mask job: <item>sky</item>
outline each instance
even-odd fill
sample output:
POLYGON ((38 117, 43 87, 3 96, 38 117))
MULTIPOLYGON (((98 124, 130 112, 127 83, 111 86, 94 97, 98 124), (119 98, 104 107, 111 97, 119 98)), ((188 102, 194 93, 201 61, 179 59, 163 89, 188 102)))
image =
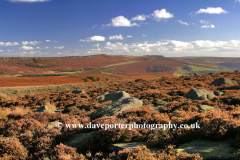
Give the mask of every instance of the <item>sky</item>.
POLYGON ((133 56, 152 55, 162 55, 166 57, 182 57, 186 56, 197 57, 201 56, 220 57, 240 57, 240 0, 139 0, 0 0, 0 57, 52 57, 75 56, 82 56, 102 54, 113 55, 129 55, 133 56))

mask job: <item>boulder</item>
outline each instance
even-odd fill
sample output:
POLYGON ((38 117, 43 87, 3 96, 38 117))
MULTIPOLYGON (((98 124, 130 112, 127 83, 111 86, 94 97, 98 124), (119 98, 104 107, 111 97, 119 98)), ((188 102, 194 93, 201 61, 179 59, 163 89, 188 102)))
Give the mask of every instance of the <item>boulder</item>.
POLYGON ((193 88, 183 97, 189 98, 187 99, 198 100, 205 100, 209 99, 209 100, 213 99, 215 95, 214 95, 213 91, 203 89, 199 89, 193 88))
POLYGON ((153 104, 156 106, 163 106, 168 103, 169 103, 169 102, 161 100, 153 100, 152 103, 153 104))
POLYGON ((97 98, 99 103, 103 101, 105 97, 105 95, 109 94, 109 92, 106 92, 96 97, 96 100, 97 98))
POLYGON ((130 98, 121 98, 109 104, 99 108, 97 110, 90 114, 91 119, 94 119, 105 116, 115 116, 122 112, 124 110, 133 108, 137 108, 142 107, 143 103, 142 101, 137 99, 138 98, 132 97, 128 97, 130 98))
POLYGON ((218 86, 226 84, 230 85, 234 85, 238 84, 237 81, 233 80, 223 77, 219 78, 212 82, 211 85, 218 86))
POLYGON ((52 129, 55 128, 61 130, 62 126, 63 128, 63 123, 59 122, 60 121, 56 121, 49 123, 46 128, 48 129, 52 129))
POLYGON ((229 139, 231 140, 222 141, 218 141, 200 140, 195 140, 188 143, 183 144, 177 147, 177 154, 179 154, 181 152, 185 152, 189 154, 198 153, 199 153, 201 157, 205 160, 205 159, 223 160, 230 159, 234 159, 234 152, 235 154, 238 150, 237 147, 234 147, 236 142, 235 139, 229 139))
POLYGON ((161 100, 153 100, 151 105, 150 103, 151 108, 152 107, 157 111, 161 112, 162 108, 163 107, 167 104, 169 103, 169 102, 161 100))
POLYGON ((224 93, 220 91, 214 91, 214 95, 219 96, 223 95, 224 93))
POLYGON ((218 106, 214 106, 204 105, 203 105, 200 104, 196 106, 198 107, 200 112, 208 111, 218 108, 218 106))
POLYGON ((85 93, 83 90, 75 90, 71 92, 74 94, 85 93))
POLYGON ((107 91, 107 95, 106 93, 102 95, 98 96, 98 99, 99 103, 111 100, 111 101, 115 101, 121 98, 126 98, 130 97, 130 95, 124 91, 115 91, 117 92, 109 93, 107 91))
POLYGON ((59 110, 55 110, 54 113, 60 113, 64 111, 64 109, 57 109, 59 110))
POLYGON ((45 105, 44 106, 40 106, 37 110, 36 112, 48 112, 53 113, 55 112, 50 109, 45 105))
POLYGON ((83 149, 85 145, 89 142, 90 137, 91 137, 96 133, 94 132, 91 132, 87 133, 83 133, 77 134, 72 137, 68 140, 67 139, 66 145, 68 146, 75 147, 81 150, 82 149, 83 149))
POLYGON ((110 152, 117 152, 126 148, 132 149, 140 145, 143 145, 147 147, 151 153, 156 153, 159 149, 160 148, 148 147, 146 142, 131 142, 129 143, 121 143, 109 144, 109 148, 110 152))

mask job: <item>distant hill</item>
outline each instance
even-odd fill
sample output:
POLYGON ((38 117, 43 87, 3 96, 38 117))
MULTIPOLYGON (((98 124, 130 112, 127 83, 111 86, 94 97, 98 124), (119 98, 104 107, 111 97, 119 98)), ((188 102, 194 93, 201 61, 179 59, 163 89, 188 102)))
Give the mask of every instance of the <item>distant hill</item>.
POLYGON ((3 77, 16 76, 38 74, 60 74, 64 73, 73 74, 81 74, 85 72, 98 73, 124 74, 133 73, 139 73, 162 72, 166 72, 170 73, 175 76, 198 74, 214 73, 228 71, 240 70, 240 58, 228 58, 206 57, 180 57, 168 58, 161 55, 130 56, 117 56, 101 54, 102 55, 82 56, 56 57, 0 57, 0 76, 3 77))

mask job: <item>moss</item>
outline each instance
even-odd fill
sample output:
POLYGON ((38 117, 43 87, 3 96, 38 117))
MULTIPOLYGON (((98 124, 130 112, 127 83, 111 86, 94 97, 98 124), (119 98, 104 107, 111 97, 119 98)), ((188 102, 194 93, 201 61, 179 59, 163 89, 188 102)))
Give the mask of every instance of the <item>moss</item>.
POLYGON ((199 153, 202 158, 203 156, 203 159, 223 159, 232 158, 234 157, 234 153, 236 153, 238 149, 234 147, 233 147, 235 143, 235 139, 229 139, 231 140, 223 141, 218 141, 200 140, 195 140, 188 143, 183 144, 178 147, 177 148, 177 153, 184 152, 186 152, 190 154, 195 153, 199 153))
POLYGON ((110 149, 112 146, 112 149, 116 151, 121 150, 127 148, 133 148, 139 145, 142 145, 147 146, 147 147, 149 150, 149 152, 154 153, 155 153, 160 149, 152 147, 148 147, 147 144, 146 142, 131 142, 129 143, 120 143, 110 144, 110 149))

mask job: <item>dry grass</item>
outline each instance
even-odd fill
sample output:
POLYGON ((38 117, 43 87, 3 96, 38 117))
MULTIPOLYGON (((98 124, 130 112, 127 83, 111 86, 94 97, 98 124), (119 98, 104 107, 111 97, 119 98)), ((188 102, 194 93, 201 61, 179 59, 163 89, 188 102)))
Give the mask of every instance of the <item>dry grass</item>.
POLYGON ((17 97, 23 97, 26 95, 44 94, 46 93, 58 91, 64 91, 74 89, 82 89, 87 87, 96 86, 107 86, 112 84, 116 82, 114 81, 108 82, 92 82, 86 83, 70 84, 66 84, 55 86, 40 86, 21 88, 10 88, 6 89, 0 88, 0 97, 1 99, 1 94, 5 100, 11 100, 16 101, 17 99, 17 97))
POLYGON ((57 109, 54 103, 50 103, 49 101, 45 100, 44 102, 44 106, 45 105, 50 109, 53 111, 57 110, 57 109))
POLYGON ((10 96, 6 94, 0 94, 0 98, 10 101, 16 101, 18 97, 16 96, 10 96))
POLYGON ((31 109, 26 108, 22 107, 15 107, 14 109, 6 108, 0 108, 0 117, 4 118, 8 116, 10 114, 15 113, 19 113, 26 114, 32 111, 31 110, 31 109))
POLYGON ((9 108, 0 108, 0 117, 5 118, 6 117, 11 113, 12 113, 11 109, 9 108))
POLYGON ((0 98, 7 98, 7 95, 5 94, 0 94, 0 98))

